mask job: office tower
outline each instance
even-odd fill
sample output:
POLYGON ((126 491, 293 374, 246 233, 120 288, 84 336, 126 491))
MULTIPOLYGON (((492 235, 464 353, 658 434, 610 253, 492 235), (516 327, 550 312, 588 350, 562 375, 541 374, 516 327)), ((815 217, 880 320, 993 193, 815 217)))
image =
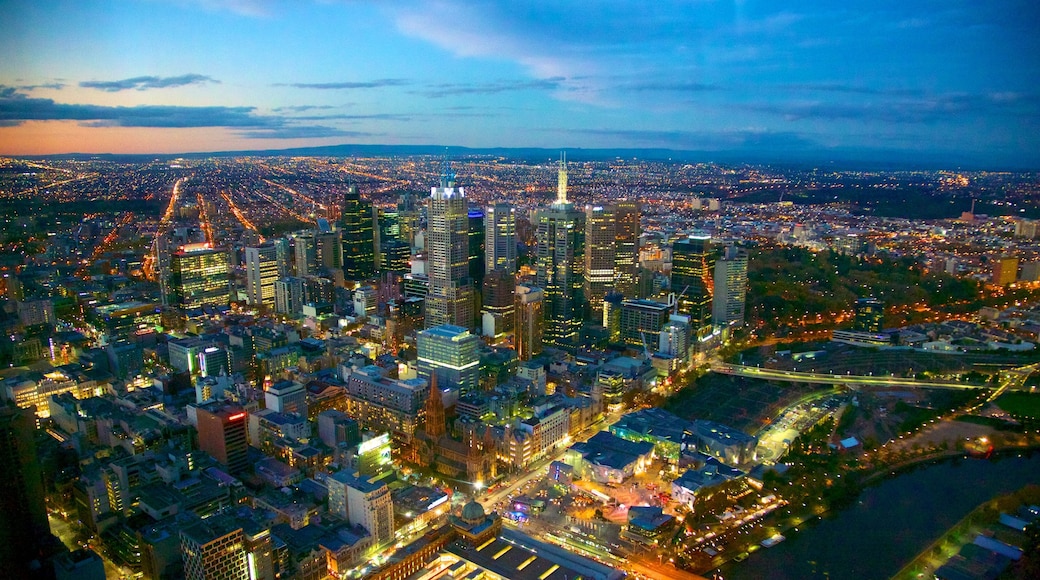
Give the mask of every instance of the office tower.
POLYGON ((420 208, 417 202, 417 196, 412 193, 404 193, 399 197, 397 207, 397 216, 399 228, 399 234, 398 239, 407 244, 410 248, 415 246, 415 237, 420 228, 419 227, 420 208))
POLYGON ((515 276, 503 269, 492 269, 485 278, 483 287, 482 326, 482 334, 493 339, 498 339, 511 332, 514 326, 515 310, 514 298, 516 285, 515 276))
POLYGON ((168 282, 165 286, 167 292, 163 297, 163 304, 185 308, 191 308, 207 305, 226 305, 229 301, 230 276, 228 256, 224 250, 214 249, 206 244, 190 244, 182 247, 170 255, 168 282))
POLYGON ((721 326, 740 326, 744 324, 747 287, 748 254, 745 250, 729 245, 725 250, 723 255, 716 263, 714 277, 713 309, 712 313, 714 324, 721 326))
POLYGON ((515 290, 515 317, 514 338, 518 359, 525 361, 540 353, 542 349, 545 319, 544 312, 544 291, 539 288, 523 285, 518 285, 515 290))
POLYGON ((614 205, 616 219, 615 224, 614 282, 613 289, 628 298, 638 298, 637 292, 639 281, 639 242, 641 234, 641 225, 640 221, 641 211, 639 202, 631 200, 621 200, 614 205))
POLYGON ((324 269, 330 271, 340 269, 344 266, 343 255, 342 231, 327 231, 323 232, 319 231, 314 238, 315 247, 314 264, 317 269, 324 269))
POLYGON ((354 313, 355 317, 364 318, 371 316, 375 316, 378 312, 377 290, 374 287, 365 285, 354 290, 352 300, 353 298, 354 313))
POLYGON ((1013 256, 1001 256, 993 261, 993 272, 991 280, 993 284, 1004 286, 1012 284, 1016 282, 1017 278, 1019 262, 1018 258, 1013 256))
POLYGON ((199 371, 202 377, 217 377, 231 374, 232 370, 231 360, 231 356, 229 352, 226 348, 217 346, 207 346, 197 354, 199 371))
POLYGON ((573 352, 577 348, 580 337, 584 300, 582 294, 584 261, 585 213, 576 210, 567 198, 567 174, 565 161, 561 160, 559 168, 557 198, 550 208, 536 213, 537 243, 536 282, 545 292, 544 304, 545 322, 544 342, 549 345, 573 352))
POLYGON ((279 278, 276 246, 272 243, 265 243, 258 246, 244 247, 247 282, 247 300, 249 304, 266 306, 270 308, 274 308, 274 283, 279 278))
POLYGON ((404 274, 410 272, 411 247, 408 243, 396 239, 392 239, 381 244, 381 271, 399 274, 404 274))
POLYGON ((279 238, 272 241, 276 249, 276 258, 279 277, 292 275, 292 269, 293 261, 292 248, 288 238, 279 238))
POLYGON ((613 343, 621 342, 621 306, 624 299, 624 295, 616 291, 607 294, 603 301, 602 323, 608 332, 608 340, 613 343))
POLYGON ((393 504, 387 483, 376 478, 363 477, 345 470, 333 474, 327 481, 329 493, 329 511, 345 519, 352 525, 359 525, 366 529, 372 537, 374 545, 381 545, 394 539, 393 504))
POLYGON ((682 315, 671 315, 668 322, 661 329, 658 349, 660 353, 674 358, 685 363, 689 353, 690 339, 689 317, 682 315))
POLYGON ((314 231, 309 231, 295 235, 293 239, 294 244, 295 268, 295 275, 301 277, 317 273, 317 249, 314 231))
POLYGON ((628 345, 643 349, 648 352, 652 352, 659 344, 661 329, 669 319, 672 309, 672 305, 648 300, 637 299, 622 301, 620 311, 620 330, 621 340, 628 345))
POLYGON ((342 254, 344 275, 346 279, 357 282, 371 278, 375 272, 374 254, 375 248, 375 237, 372 203, 361 198, 356 186, 350 186, 344 197, 342 216, 342 254))
POLYGON ((428 380, 436 373, 440 386, 458 388, 461 394, 477 389, 479 378, 479 356, 477 350, 480 341, 478 337, 465 328, 451 325, 442 325, 420 331, 417 335, 418 375, 428 380))
POLYGON ((873 297, 859 298, 855 303, 854 314, 854 324, 853 328, 855 331, 876 333, 883 331, 884 319, 884 304, 878 299, 873 297))
POLYGON ((43 557, 51 538, 45 503, 43 480, 39 460, 36 454, 35 438, 36 418, 34 407, 22 409, 9 404, 0 407, 0 463, 3 475, 0 479, 0 577, 11 578, 28 577, 30 563, 43 557))
POLYGON ((711 333, 712 323, 712 294, 714 290, 713 278, 715 263, 715 256, 709 236, 692 236, 687 239, 677 241, 673 244, 672 251, 671 289, 677 296, 679 312, 691 317, 692 330, 698 339, 704 339, 711 333))
POLYGON ((463 187, 455 188, 455 174, 446 168, 439 187, 432 188, 428 204, 427 236, 429 291, 426 300, 425 325, 429 328, 447 324, 468 328, 473 326, 474 287, 470 277, 469 250, 469 227, 468 208, 463 187))
POLYGON ((360 426, 358 422, 341 411, 334 409, 329 409, 318 414, 317 418, 319 439, 330 448, 335 448, 341 444, 348 446, 357 445, 361 440, 360 426))
POLYGON ((515 274, 517 270, 517 252, 515 208, 507 204, 499 203, 486 207, 485 212, 485 273, 489 275, 492 270, 501 269, 510 274, 515 274))
POLYGON ((602 311, 603 298, 613 289, 615 273, 616 222, 617 212, 613 206, 591 205, 585 207, 585 233, 584 278, 583 291, 593 318, 598 319, 602 311))
POLYGON ((468 209, 469 235, 468 241, 469 257, 469 274, 475 289, 482 287, 485 272, 486 252, 485 212, 480 207, 474 206, 468 209))
POLYGON ((216 408, 198 407, 197 412, 197 426, 200 449, 213 457, 232 474, 248 471, 246 426, 247 422, 247 414, 244 410, 232 407, 216 408))
POLYGON ((305 279, 301 277, 285 277, 275 281, 275 311, 282 314, 295 315, 300 314, 306 297, 305 290, 305 279))
POLYGON ((273 551, 270 529, 247 520, 240 521, 229 515, 217 515, 188 524, 180 533, 181 549, 184 567, 185 580, 274 580, 273 551))

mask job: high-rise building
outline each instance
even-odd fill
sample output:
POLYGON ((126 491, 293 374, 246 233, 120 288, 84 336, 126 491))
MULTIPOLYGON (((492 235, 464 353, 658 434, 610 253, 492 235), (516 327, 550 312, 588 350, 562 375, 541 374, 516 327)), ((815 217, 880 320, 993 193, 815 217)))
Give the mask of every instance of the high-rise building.
POLYGON ((232 407, 216 408, 198 407, 197 412, 197 426, 200 449, 213 457, 232 474, 248 471, 247 414, 244 410, 232 407))
POLYGON ((567 199, 567 173, 565 161, 561 160, 559 168, 557 200, 546 210, 539 211, 536 215, 537 230, 536 234, 537 246, 536 283, 545 291, 545 324, 544 343, 569 351, 575 351, 579 342, 584 308, 583 281, 585 234, 585 213, 577 210, 567 199))
POLYGON ((398 198, 397 210, 399 229, 399 239, 407 244, 410 248, 415 246, 415 237, 419 230, 419 221, 420 213, 416 195, 412 193, 405 193, 398 198))
POLYGON ((542 349, 545 319, 544 314, 544 292, 539 288, 523 285, 518 285, 515 290, 515 317, 514 338, 518 359, 525 361, 540 353, 542 349))
POLYGON ((35 445, 36 414, 34 408, 21 409, 9 404, 0 407, 0 463, 4 475, 0 479, 0 577, 9 578, 29 577, 30 563, 42 557, 51 537, 46 508, 42 473, 35 445))
POLYGON ((617 214, 615 207, 608 205, 591 205, 585 207, 585 241, 584 264, 584 281, 583 290, 590 312, 594 319, 598 319, 602 312, 603 299, 613 288, 615 277, 615 258, 617 214))
POLYGON ((305 292, 305 279, 301 277, 285 277, 275 281, 275 311, 279 313, 294 315, 301 314, 306 295, 305 292))
POLYGON ((672 290, 677 296, 679 312, 690 316, 692 329, 697 339, 703 339, 712 332, 712 296, 714 289, 713 277, 715 264, 715 257, 710 236, 702 235, 674 242, 672 249, 672 265, 670 285, 672 290))
POLYGON ((615 233, 616 238, 614 260, 614 282, 613 289, 628 298, 638 298, 637 291, 639 283, 639 242, 641 234, 641 209, 638 201, 628 200, 621 200, 614 205, 616 218, 615 233))
POLYGON ((993 266, 992 283, 996 285, 1004 286, 1012 284, 1016 282, 1018 273, 1019 259, 1013 256, 1001 256, 993 261, 993 266))
POLYGON ((327 479, 329 494, 329 511, 345 519, 352 525, 360 525, 372 536, 374 545, 381 545, 394 539, 394 517, 391 493, 386 483, 376 477, 363 477, 358 474, 344 470, 336 473, 327 479))
POLYGON ((723 255, 716 263, 714 275, 714 281, 713 308, 712 313, 714 324, 721 326, 740 326, 744 324, 747 287, 748 251, 732 246, 728 246, 723 255))
POLYGON ((289 239, 284 237, 273 240, 273 243, 276 249, 276 258, 279 277, 289 276, 293 274, 292 268, 293 262, 292 248, 289 239))
POLYGON ((342 216, 342 255, 344 275, 347 280, 362 281, 371 278, 375 272, 375 235, 372 203, 361 197, 356 186, 350 186, 344 197, 342 216))
POLYGON ((250 521, 240 521, 230 515, 216 515, 203 520, 196 521, 183 528, 180 533, 185 580, 274 580, 273 549, 269 528, 257 525, 250 521))
POLYGON ((468 239, 469 261, 469 275, 476 290, 482 287, 485 271, 486 239, 484 210, 477 206, 469 207, 468 214, 469 230, 468 239))
POLYGON ((230 270, 227 252, 223 250, 211 248, 208 244, 189 244, 172 253, 169 260, 169 275, 163 300, 163 304, 185 308, 191 308, 206 305, 225 305, 229 302, 230 270))
POLYGON ((485 273, 489 275, 492 270, 501 269, 510 274, 516 273, 517 268, 516 214, 513 206, 502 203, 487 206, 485 210, 485 273))
POLYGON ((417 336, 418 375, 429 380, 433 374, 437 374, 440 386, 458 388, 461 394, 476 390, 479 382, 479 357, 478 352, 479 338, 468 330, 459 326, 443 325, 420 331, 417 336))
POLYGON ((314 263, 317 269, 324 269, 330 271, 343 268, 343 249, 342 232, 338 230, 332 231, 318 232, 314 238, 315 248, 314 263))
POLYGON ((425 327, 430 328, 447 324, 468 328, 474 325, 474 286, 470 277, 469 226, 468 207, 463 188, 455 188, 455 174, 446 168, 439 187, 432 188, 428 202, 427 235, 429 292, 426 298, 425 327))
POLYGON ((247 299, 249 304, 266 306, 270 308, 274 308, 274 285, 279 276, 277 247, 272 243, 265 243, 258 246, 253 246, 244 248, 247 280, 247 299))
POLYGON ((316 248, 315 233, 312 231, 308 231, 297 234, 293 237, 295 269, 296 276, 302 277, 317 273, 316 254, 316 248))
POLYGON ((855 303, 854 328, 855 331, 876 333, 883 331, 884 319, 884 306, 882 301, 873 297, 859 298, 855 303))
POLYGON ((488 272, 484 280, 482 298, 482 334, 493 339, 498 339, 511 332, 514 326, 515 310, 514 298, 516 285, 515 276, 503 269, 495 269, 488 272))
POLYGON ((673 307, 668 304, 647 300, 637 299, 622 301, 620 309, 620 330, 621 340, 628 345, 644 348, 650 352, 658 346, 661 329, 669 319, 673 307))

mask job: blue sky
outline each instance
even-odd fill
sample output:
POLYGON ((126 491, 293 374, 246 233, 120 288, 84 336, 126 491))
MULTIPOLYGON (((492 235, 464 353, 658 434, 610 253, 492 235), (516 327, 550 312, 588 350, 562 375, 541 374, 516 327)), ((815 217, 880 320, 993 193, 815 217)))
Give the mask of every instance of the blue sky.
POLYGON ((758 154, 867 155, 882 152, 896 161, 944 158, 997 167, 1040 167, 1040 6, 1036 1, 928 1, 758 2, 750 0, 569 1, 351 0, 146 0, 72 1, 0 1, 5 28, 0 45, 0 153, 215 151, 348 143, 437 144, 480 147, 651 147, 758 154))

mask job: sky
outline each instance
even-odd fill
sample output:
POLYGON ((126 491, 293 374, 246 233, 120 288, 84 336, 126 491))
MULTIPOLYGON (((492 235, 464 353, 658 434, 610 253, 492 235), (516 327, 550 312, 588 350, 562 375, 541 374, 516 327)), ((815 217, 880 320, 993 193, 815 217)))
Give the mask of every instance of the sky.
POLYGON ((1040 4, 1034 0, 850 0, 834 1, 674 0, 104 0, 0 0, 0 155, 60 153, 163 153, 270 149, 350 143, 563 148, 658 148, 771 156, 885 156, 893 161, 940 160, 1001 168, 1040 169, 1040 4))

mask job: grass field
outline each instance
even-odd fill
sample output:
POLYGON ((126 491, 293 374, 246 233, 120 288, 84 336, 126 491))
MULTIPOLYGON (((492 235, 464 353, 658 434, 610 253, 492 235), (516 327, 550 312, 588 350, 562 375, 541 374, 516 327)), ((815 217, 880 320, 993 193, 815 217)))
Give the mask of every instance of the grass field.
POLYGON ((1000 396, 996 401, 996 404, 1005 411, 1014 416, 1035 419, 1040 419, 1040 394, 1027 393, 1021 392, 1011 392, 1000 396))

